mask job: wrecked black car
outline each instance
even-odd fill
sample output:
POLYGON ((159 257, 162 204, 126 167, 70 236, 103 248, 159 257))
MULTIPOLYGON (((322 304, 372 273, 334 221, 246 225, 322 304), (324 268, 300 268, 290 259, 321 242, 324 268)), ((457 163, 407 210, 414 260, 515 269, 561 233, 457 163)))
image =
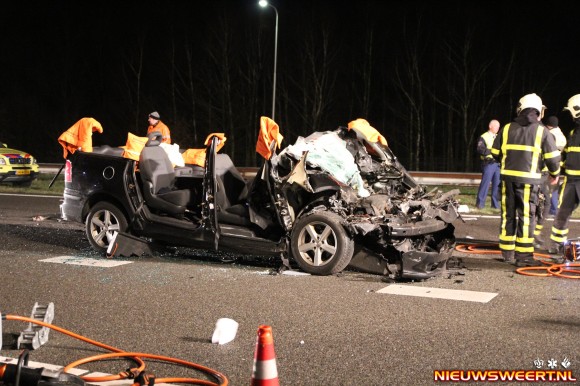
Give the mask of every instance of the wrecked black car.
POLYGON ((212 136, 205 151, 204 167, 189 165, 175 167, 161 146, 159 133, 150 135, 137 161, 123 157, 117 148, 95 149, 91 152, 77 151, 66 157, 65 186, 61 212, 62 219, 84 223, 88 240, 97 251, 114 257, 122 235, 148 243, 215 249, 239 254, 279 256, 286 267, 295 264, 308 273, 319 275, 336 274, 347 268, 384 275, 394 279, 428 279, 444 271, 455 245, 453 221, 458 218, 456 191, 444 193, 436 189, 429 191, 417 183, 399 162, 380 135, 371 127, 340 127, 336 130, 313 133, 282 149, 278 125, 263 116, 256 150, 265 158, 255 177, 245 179, 227 154, 218 152, 220 138, 212 136))

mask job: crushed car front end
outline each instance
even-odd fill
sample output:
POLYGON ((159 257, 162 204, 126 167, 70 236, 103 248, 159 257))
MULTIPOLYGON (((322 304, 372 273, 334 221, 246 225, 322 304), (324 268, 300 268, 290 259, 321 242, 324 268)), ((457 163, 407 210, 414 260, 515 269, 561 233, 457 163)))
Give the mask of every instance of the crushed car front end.
POLYGON ((288 209, 281 212, 290 214, 284 223, 293 224, 297 219, 316 213, 331 212, 339 216, 340 222, 354 242, 354 246, 349 267, 361 271, 380 274, 396 279, 428 279, 445 271, 455 245, 453 221, 459 218, 457 197, 458 190, 446 192, 436 189, 429 191, 415 181, 385 144, 371 142, 355 129, 340 128, 334 131, 314 133, 305 138, 300 138, 296 145, 287 147, 276 160, 276 178, 288 209))
POLYGON ((458 218, 457 207, 454 197, 459 191, 444 193, 437 191, 422 195, 420 201, 402 197, 370 196, 377 200, 381 199, 385 202, 390 202, 390 205, 379 208, 375 205, 369 205, 351 202, 345 205, 354 205, 354 211, 362 214, 347 216, 350 232, 355 238, 356 244, 361 246, 354 254, 350 266, 362 271, 383 274, 393 278, 416 279, 426 279, 440 274, 445 270, 455 245, 453 221, 458 218))

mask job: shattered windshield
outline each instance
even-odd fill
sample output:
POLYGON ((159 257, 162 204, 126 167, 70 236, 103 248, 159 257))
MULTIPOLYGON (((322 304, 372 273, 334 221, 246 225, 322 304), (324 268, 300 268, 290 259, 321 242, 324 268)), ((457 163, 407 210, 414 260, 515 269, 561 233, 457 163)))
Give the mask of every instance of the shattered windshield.
POLYGON ((305 138, 300 136, 294 145, 290 145, 282 151, 280 155, 289 155, 296 161, 300 159, 305 152, 307 152, 306 163, 310 168, 318 168, 328 173, 343 184, 351 186, 357 193, 361 197, 368 197, 371 193, 364 187, 364 183, 354 157, 347 148, 346 143, 336 132, 316 132, 305 138))

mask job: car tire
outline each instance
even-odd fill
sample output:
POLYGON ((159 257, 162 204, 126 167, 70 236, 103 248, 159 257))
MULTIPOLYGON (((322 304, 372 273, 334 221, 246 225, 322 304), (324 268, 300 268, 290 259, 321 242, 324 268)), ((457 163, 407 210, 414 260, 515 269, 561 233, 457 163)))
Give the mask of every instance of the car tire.
POLYGON ((293 228, 291 238, 291 251, 294 259, 303 271, 316 275, 329 275, 338 273, 347 267, 352 258, 354 250, 354 242, 340 223, 344 220, 338 215, 331 212, 319 212, 304 217, 298 220, 293 228))
POLYGON ((99 253, 105 254, 110 244, 113 240, 115 236, 115 232, 122 232, 126 231, 128 224, 126 217, 120 209, 113 204, 106 202, 98 202, 90 211, 85 222, 85 227, 86 235, 92 247, 99 253))

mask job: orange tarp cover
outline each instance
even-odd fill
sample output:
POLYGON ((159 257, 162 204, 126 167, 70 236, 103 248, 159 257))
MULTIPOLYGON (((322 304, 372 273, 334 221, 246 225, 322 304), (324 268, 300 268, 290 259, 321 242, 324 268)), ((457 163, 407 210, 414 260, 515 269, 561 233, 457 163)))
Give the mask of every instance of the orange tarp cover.
POLYGON ((260 120, 260 129, 256 145, 256 152, 258 153, 267 160, 272 156, 270 149, 271 141, 276 141, 278 149, 280 148, 283 137, 280 133, 278 124, 274 121, 268 117, 262 116, 260 120))
POLYGON ((369 142, 377 143, 378 142, 385 146, 389 146, 388 145, 386 138, 379 133, 376 129, 369 124, 369 122, 364 119, 359 118, 348 123, 348 129, 354 128, 358 130, 369 142))
MULTIPOLYGON (((188 149, 181 154, 186 164, 191 164, 200 166, 205 167, 206 148, 201 149, 188 149)), ((203 144, 207 146, 210 142, 212 137, 218 137, 220 140, 219 144, 217 145, 216 152, 220 150, 224 145, 227 139, 224 133, 210 133, 203 144)))
POLYGON ((72 155, 77 150, 81 149, 82 151, 89 152, 93 152, 92 139, 92 133, 97 132, 102 133, 103 129, 100 123, 93 118, 86 117, 81 119, 59 136, 58 141, 63 148, 63 156, 66 160, 69 151, 72 155))

